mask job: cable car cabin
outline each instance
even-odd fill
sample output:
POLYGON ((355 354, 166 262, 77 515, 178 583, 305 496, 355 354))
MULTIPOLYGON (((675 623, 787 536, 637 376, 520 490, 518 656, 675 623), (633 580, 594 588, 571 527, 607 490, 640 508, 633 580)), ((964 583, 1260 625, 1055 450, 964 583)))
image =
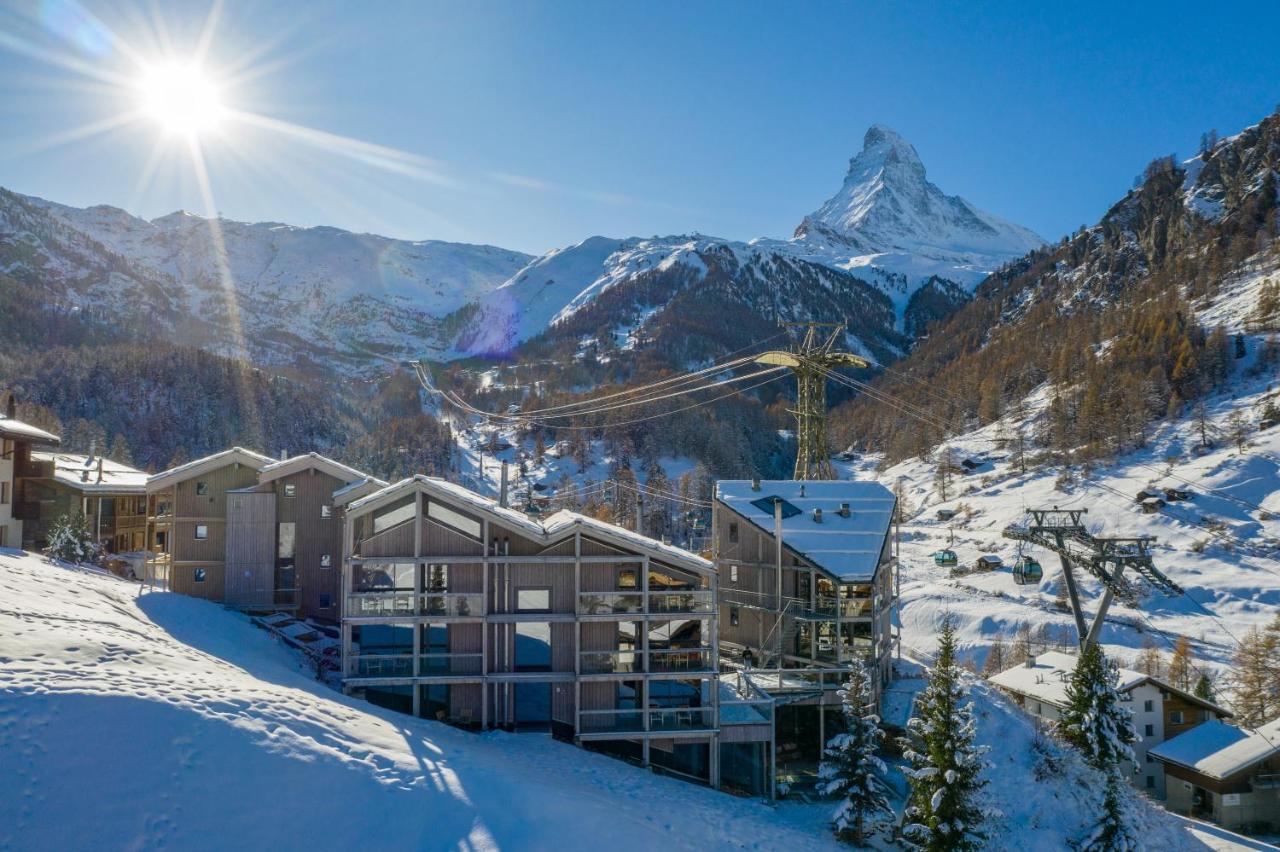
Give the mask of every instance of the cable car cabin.
POLYGON ((958 561, 957 553, 950 549, 944 549, 934 553, 935 564, 940 567, 948 567, 957 565, 958 561))
POLYGON ((1043 570, 1039 562, 1034 557, 1019 557, 1012 569, 1014 582, 1019 585, 1038 584, 1043 576, 1043 570))

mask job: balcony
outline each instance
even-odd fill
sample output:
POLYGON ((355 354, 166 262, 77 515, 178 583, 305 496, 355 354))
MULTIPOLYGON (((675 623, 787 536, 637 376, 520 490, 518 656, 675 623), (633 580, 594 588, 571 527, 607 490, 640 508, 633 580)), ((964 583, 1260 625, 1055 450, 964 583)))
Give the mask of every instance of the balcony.
POLYGON ((478 593, 427 593, 419 595, 408 591, 375 591, 351 593, 347 597, 346 617, 455 617, 482 616, 484 612, 483 595, 478 593))
MULTIPOLYGON (((414 655, 410 653, 390 654, 356 654, 348 660, 348 676, 354 678, 414 678, 414 655)), ((479 653, 429 653, 418 655, 418 677, 430 677, 472 675, 481 675, 483 671, 483 655, 479 653)))
POLYGON ((652 614, 711 614, 716 610, 712 591, 654 591, 648 593, 648 607, 645 606, 645 594, 641 592, 623 591, 599 592, 583 592, 579 594, 578 611, 579 615, 652 614))
POLYGON ((645 665, 645 653, 637 650, 616 650, 584 651, 579 654, 581 674, 685 673, 698 673, 715 671, 712 649, 705 648, 651 649, 648 653, 648 666, 645 665))
POLYGON ((646 715, 649 723, 647 730, 651 732, 668 733, 714 731, 714 709, 710 707, 686 707, 682 708, 659 708, 646 711, 633 709, 609 710, 583 710, 579 715, 579 734, 584 735, 614 733, 623 734, 644 732, 646 715))

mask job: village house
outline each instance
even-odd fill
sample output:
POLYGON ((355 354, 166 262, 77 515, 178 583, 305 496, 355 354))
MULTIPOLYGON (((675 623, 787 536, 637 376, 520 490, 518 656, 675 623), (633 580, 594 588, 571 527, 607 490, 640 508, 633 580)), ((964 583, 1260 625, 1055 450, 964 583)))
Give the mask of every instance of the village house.
POLYGON ((38 520, 38 504, 26 500, 22 486, 24 479, 35 471, 31 456, 34 447, 56 447, 61 443, 58 436, 16 419, 16 402, 11 394, 7 400, 5 413, 0 418, 0 547, 20 548, 24 539, 24 522, 38 520))
POLYGON ((355 496, 386 484, 315 452, 281 460, 236 447, 149 477, 146 487, 148 497, 147 542, 151 552, 147 567, 148 579, 176 591, 248 610, 288 610, 300 617, 338 622, 341 613, 338 601, 343 506, 355 496))
POLYGON ((1163 766, 1167 777, 1166 807, 1172 811, 1215 822, 1230 830, 1271 834, 1280 826, 1280 719, 1250 731, 1213 719, 1155 746, 1149 755, 1163 766))
POLYGON ((788 784, 813 780, 828 735, 842 729, 838 690, 853 667, 869 667, 876 703, 890 679, 893 642, 891 615, 895 600, 894 566, 891 542, 895 497, 879 483, 863 481, 718 481, 712 511, 713 558, 720 578, 720 645, 723 663, 740 667, 748 678, 778 701, 776 717, 777 772, 788 784))
MULTIPOLYGON (((1134 726, 1139 739, 1132 746, 1136 760, 1122 768, 1135 787, 1158 799, 1164 799, 1167 794, 1166 772, 1150 751, 1156 746, 1208 721, 1229 717, 1229 711, 1159 679, 1129 669, 1119 668, 1116 688, 1122 702, 1132 713, 1134 726)), ((992 676, 988 680, 1013 696, 1023 709, 1041 720, 1057 722, 1067 705, 1066 688, 1078 657, 1068 653, 1049 651, 1030 658, 1026 662, 992 676)))
POLYGON ((83 515, 90 532, 108 553, 126 553, 144 551, 146 536, 146 473, 99 456, 34 450, 31 454, 31 465, 22 481, 24 501, 33 506, 34 518, 26 522, 23 529, 23 548, 42 551, 47 545, 50 532, 59 518, 68 515, 83 515))
POLYGON ((699 783, 763 792, 770 731, 767 696, 750 703, 722 686, 717 663, 717 577, 712 563, 680 548, 565 510, 539 521, 445 480, 417 475, 349 503, 346 514, 342 588, 343 690, 394 709, 471 728, 548 731, 559 738, 699 783))

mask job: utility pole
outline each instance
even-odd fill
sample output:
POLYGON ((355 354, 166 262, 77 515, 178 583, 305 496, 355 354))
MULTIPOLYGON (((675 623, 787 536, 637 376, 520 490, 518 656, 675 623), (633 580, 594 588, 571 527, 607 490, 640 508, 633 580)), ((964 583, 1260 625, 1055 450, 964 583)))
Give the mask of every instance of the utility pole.
POLYGON ((845 329, 844 323, 805 322, 801 323, 786 323, 787 327, 805 327, 805 335, 795 351, 775 350, 762 353, 753 360, 757 363, 789 367, 797 378, 797 406, 791 411, 796 416, 798 449, 793 478, 797 480, 822 479, 835 479, 836 475, 827 453, 826 438, 826 389, 827 373, 841 366, 870 367, 869 362, 849 352, 834 350, 835 344, 845 329), (825 341, 819 336, 819 328, 833 329, 825 341))

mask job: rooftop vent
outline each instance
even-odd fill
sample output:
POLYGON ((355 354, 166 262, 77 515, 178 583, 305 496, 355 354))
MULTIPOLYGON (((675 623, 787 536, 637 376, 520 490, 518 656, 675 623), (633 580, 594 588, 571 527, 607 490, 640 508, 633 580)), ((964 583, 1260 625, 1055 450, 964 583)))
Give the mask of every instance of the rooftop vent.
POLYGON ((1035 668, 1036 664, 1036 657, 1033 655, 1028 655, 1025 664, 1026 668, 1035 668))
POLYGON ((803 482, 800 484, 799 495, 802 499, 806 496, 805 485, 803 482))
POLYGON ((822 523, 822 508, 815 508, 813 512, 813 519, 815 523, 822 523))
POLYGON ((841 503, 840 508, 838 513, 841 517, 845 518, 849 518, 851 515, 850 503, 841 503))

